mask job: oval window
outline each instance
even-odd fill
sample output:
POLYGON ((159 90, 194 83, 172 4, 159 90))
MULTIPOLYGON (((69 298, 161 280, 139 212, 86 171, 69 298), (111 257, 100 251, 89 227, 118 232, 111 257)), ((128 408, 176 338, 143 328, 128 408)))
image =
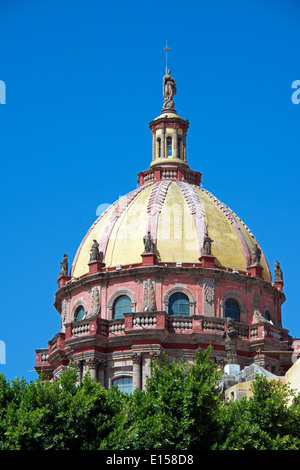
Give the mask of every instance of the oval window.
POLYGON ((83 319, 85 315, 85 310, 83 306, 81 306, 77 308, 75 315, 75 321, 79 321, 83 319))

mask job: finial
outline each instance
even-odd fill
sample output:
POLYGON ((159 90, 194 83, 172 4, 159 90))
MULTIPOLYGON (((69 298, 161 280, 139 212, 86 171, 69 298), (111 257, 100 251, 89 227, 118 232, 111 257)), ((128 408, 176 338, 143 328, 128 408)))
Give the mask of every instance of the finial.
POLYGON ((166 72, 167 74, 168 67, 167 56, 168 52, 170 49, 167 44, 167 40, 166 42, 166 47, 164 49, 166 52, 166 72))

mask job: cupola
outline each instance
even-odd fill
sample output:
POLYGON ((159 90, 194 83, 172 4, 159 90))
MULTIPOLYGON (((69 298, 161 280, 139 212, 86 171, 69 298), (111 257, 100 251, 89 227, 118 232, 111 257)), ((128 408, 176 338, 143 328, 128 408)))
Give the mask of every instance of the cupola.
POLYGON ((174 79, 171 75, 171 71, 167 70, 165 75, 163 78, 163 96, 164 100, 162 112, 156 119, 152 120, 149 124, 152 134, 153 143, 152 148, 152 160, 151 167, 159 165, 183 165, 188 167, 186 152, 186 136, 189 125, 189 121, 178 116, 175 106, 173 98, 177 91, 176 87, 176 83, 174 79))

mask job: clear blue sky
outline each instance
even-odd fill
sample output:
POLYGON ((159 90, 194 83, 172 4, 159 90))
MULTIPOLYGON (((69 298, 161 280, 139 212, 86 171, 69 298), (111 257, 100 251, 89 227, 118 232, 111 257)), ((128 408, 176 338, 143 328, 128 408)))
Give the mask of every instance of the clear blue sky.
POLYGON ((6 83, 6 105, 0 105, 1 203, 1 294, 0 339, 6 343, 6 364, 0 365, 0 370, 10 380, 16 376, 34 380, 35 348, 47 347, 47 342, 59 331, 60 318, 53 305, 57 277, 63 253, 68 253, 71 262, 84 235, 95 219, 97 206, 112 202, 136 187, 138 172, 148 168, 151 158, 151 135, 147 124, 160 113, 162 106, 162 78, 165 67, 164 47, 166 39, 171 49, 168 61, 177 84, 176 107, 180 115, 190 121, 188 136, 188 159, 190 167, 203 173, 203 186, 234 210, 251 229, 262 246, 273 272, 275 260, 279 260, 284 273, 286 301, 283 307, 283 324, 295 338, 300 336, 298 291, 299 265, 299 204, 300 106, 292 103, 292 82, 300 79, 300 56, 299 1, 236 0, 151 2, 42 0, 16 1, 0 0, 0 79, 6 83))

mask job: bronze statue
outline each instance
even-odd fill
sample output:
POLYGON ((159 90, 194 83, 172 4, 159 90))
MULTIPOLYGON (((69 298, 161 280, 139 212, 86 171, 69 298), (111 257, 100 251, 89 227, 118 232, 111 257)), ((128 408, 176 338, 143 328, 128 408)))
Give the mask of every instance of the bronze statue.
POLYGON ((149 230, 148 233, 143 237, 144 245, 144 253, 154 253, 154 248, 152 235, 151 234, 149 230))
POLYGON ((206 234, 204 237, 203 250, 203 254, 206 255, 211 255, 211 247, 213 240, 206 234))
POLYGON ((252 248, 251 251, 251 261, 252 265, 260 266, 261 251, 259 247, 258 247, 256 243, 252 248))
POLYGON ((94 238, 93 243, 90 252, 90 262, 95 261, 99 261, 100 257, 99 248, 99 243, 94 238))
POLYGON ((59 274, 59 276, 68 276, 68 257, 65 253, 63 256, 63 259, 61 263, 61 270, 59 274))
POLYGON ((275 261, 275 281, 283 281, 283 273, 281 268, 280 267, 280 263, 277 261, 275 261))
POLYGON ((176 82, 172 76, 171 78, 171 71, 167 70, 166 74, 163 78, 163 95, 164 103, 163 108, 173 109, 175 105, 173 100, 173 96, 175 95, 177 90, 176 87, 176 82))
POLYGON ((226 319, 227 328, 225 332, 223 333, 222 337, 225 338, 225 347, 227 363, 230 364, 238 364, 237 354, 236 349, 237 348, 236 343, 236 339, 237 335, 235 330, 232 324, 232 320, 229 316, 226 319))

